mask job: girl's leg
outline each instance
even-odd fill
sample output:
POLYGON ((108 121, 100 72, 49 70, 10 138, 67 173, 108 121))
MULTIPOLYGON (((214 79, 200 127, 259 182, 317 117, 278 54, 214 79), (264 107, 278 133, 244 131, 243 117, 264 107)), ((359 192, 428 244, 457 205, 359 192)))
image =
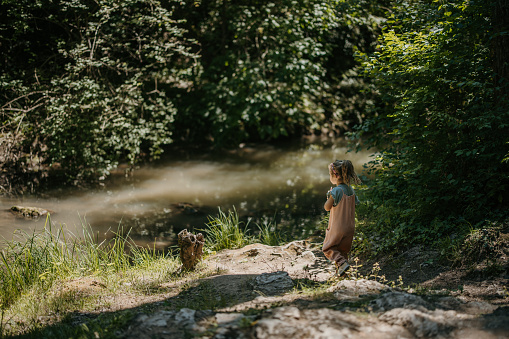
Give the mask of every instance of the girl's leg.
POLYGON ((353 233, 349 233, 344 236, 343 237, 338 245, 337 249, 341 255, 342 259, 343 257, 346 262, 348 259, 348 255, 351 249, 353 241, 353 237, 354 235, 353 233))
POLYGON ((328 248, 329 249, 324 249, 323 252, 328 259, 332 261, 337 265, 341 265, 342 263, 346 262, 347 258, 343 256, 343 255, 339 249, 339 245, 335 245, 328 248))
POLYGON ((353 233, 349 233, 342 236, 334 245, 324 246, 322 250, 326 257, 330 260, 335 262, 338 267, 348 260, 348 254, 351 250, 353 239, 353 233))

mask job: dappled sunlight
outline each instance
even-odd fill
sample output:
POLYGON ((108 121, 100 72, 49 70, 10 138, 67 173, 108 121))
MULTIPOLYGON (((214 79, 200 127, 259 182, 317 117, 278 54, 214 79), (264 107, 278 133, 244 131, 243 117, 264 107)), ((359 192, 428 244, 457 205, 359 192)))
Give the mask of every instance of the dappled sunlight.
POLYGON ((56 225, 62 224, 78 233, 82 224, 90 224, 93 230, 103 233, 116 228, 120 224, 133 229, 133 236, 143 244, 153 242, 156 236, 161 244, 169 244, 175 233, 184 228, 204 228, 207 221, 207 216, 216 213, 218 208, 225 210, 235 207, 240 216, 259 217, 263 216, 272 217, 283 210, 288 223, 299 215, 319 217, 324 193, 329 188, 327 164, 338 157, 351 159, 360 173, 363 164, 370 160, 370 152, 347 153, 346 141, 339 140, 334 144, 308 143, 300 147, 293 145, 278 147, 264 145, 239 147, 233 151, 220 154, 200 154, 185 160, 173 159, 137 169, 129 177, 121 179, 118 174, 105 182, 103 190, 76 191, 56 190, 39 197, 26 197, 18 201, 6 198, 0 200, 2 210, 6 217, 1 220, 3 234, 11 234, 14 229, 41 229, 44 225, 44 217, 36 221, 16 218, 8 210, 12 205, 39 206, 52 211, 51 220, 56 225), (190 204, 188 209, 182 207, 181 203, 190 204))

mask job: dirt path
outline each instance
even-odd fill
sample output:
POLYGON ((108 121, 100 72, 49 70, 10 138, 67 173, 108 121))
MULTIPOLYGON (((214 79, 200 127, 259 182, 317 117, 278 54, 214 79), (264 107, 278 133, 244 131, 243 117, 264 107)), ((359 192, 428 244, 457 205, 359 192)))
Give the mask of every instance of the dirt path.
POLYGON ((385 263, 373 271, 355 266, 344 279, 334 278, 332 265, 323 257, 318 245, 303 241, 296 241, 284 246, 274 247, 256 244, 235 250, 224 250, 205 259, 206 270, 213 273, 207 277, 194 282, 184 292, 169 297, 151 312, 137 314, 126 330, 117 334, 124 338, 167 338, 190 337, 217 338, 456 338, 509 338, 509 301, 507 268, 497 276, 484 277, 458 270, 450 270, 429 259, 435 255, 418 248, 403 253, 401 258, 393 258, 398 264, 385 263), (383 280, 380 275, 397 276, 398 272, 408 275, 413 281, 403 281, 406 287, 411 282, 420 282, 415 288, 400 288, 383 280))

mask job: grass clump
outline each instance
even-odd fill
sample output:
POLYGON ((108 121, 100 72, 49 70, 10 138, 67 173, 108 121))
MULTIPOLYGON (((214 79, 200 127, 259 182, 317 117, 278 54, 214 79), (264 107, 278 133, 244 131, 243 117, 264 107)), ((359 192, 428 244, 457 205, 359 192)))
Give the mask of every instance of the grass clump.
POLYGON ((240 248, 252 242, 252 240, 247 231, 247 225, 244 227, 240 227, 243 223, 239 221, 239 216, 234 207, 233 211, 229 210, 227 214, 219 208, 217 217, 213 217, 209 216, 209 221, 207 224, 206 235, 206 245, 210 250, 215 251, 223 249, 231 249, 240 248))
POLYGON ((113 232, 114 236, 111 240, 99 242, 92 234, 88 226, 83 225, 82 237, 71 236, 69 240, 61 226, 54 235, 49 217, 49 216, 48 215, 43 232, 29 234, 25 232, 15 233, 16 239, 5 242, 5 249, 0 252, 2 266, 0 270, 0 298, 2 307, 8 307, 23 293, 35 284, 39 284, 43 287, 52 285, 54 281, 74 276, 80 276, 102 272, 121 272, 135 266, 145 266, 157 259, 159 254, 146 248, 140 248, 131 241, 129 233, 125 234, 122 229, 113 232))
POLYGON ((239 216, 234 206, 234 208, 226 213, 219 208, 218 215, 214 217, 210 216, 207 224, 208 228, 200 231, 206 232, 206 247, 211 251, 218 251, 224 249, 236 249, 254 243, 260 243, 272 246, 279 246, 283 241, 281 235, 277 232, 277 228, 275 222, 266 221, 261 225, 257 224, 258 232, 258 236, 250 235, 249 221, 245 224, 239 220, 239 216))
POLYGON ((3 249, 0 253, 0 309, 2 317, 0 323, 0 337, 25 333, 35 333, 48 324, 40 322, 41 316, 52 315, 51 323, 65 319, 66 314, 79 310, 93 309, 101 299, 101 295, 114 293, 118 290, 129 291, 133 293, 142 293, 170 279, 178 267, 178 260, 149 248, 141 248, 134 244, 128 233, 119 228, 113 235, 112 239, 99 242, 97 237, 93 236, 89 226, 83 225, 80 238, 63 230, 63 226, 53 231, 49 215, 43 231, 30 233, 16 232, 13 240, 4 241, 3 249))
POLYGON ((277 246, 282 245, 283 241, 282 237, 278 231, 277 233, 277 228, 275 222, 266 221, 261 225, 256 224, 259 230, 258 241, 263 244, 273 246, 277 246))

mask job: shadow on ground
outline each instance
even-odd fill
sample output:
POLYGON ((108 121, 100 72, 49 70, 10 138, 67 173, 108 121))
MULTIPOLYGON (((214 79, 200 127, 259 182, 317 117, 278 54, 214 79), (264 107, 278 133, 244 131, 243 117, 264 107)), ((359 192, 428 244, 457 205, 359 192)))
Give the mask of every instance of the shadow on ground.
MULTIPOLYGON (((330 279, 332 269, 319 250, 302 243, 273 247, 256 244, 237 250, 224 251, 208 259, 209 267, 219 274, 188 282, 180 293, 119 311, 103 311, 96 314, 78 312, 65 315, 59 322, 28 334, 21 338, 136 338, 190 338, 194 337, 221 338, 337 338, 341 337, 360 338, 385 338, 403 337, 410 338, 439 337, 489 339, 509 336, 509 297, 506 278, 500 277, 464 284, 461 289, 448 289, 440 284, 448 271, 441 268, 427 271, 422 282, 425 288, 404 290, 366 279, 330 279), (269 290, 259 284, 268 284, 269 290)), ((414 249, 408 253, 403 253, 404 263, 397 261, 381 266, 380 274, 384 274, 384 267, 391 265, 388 275, 397 271, 393 268, 400 264, 400 272, 427 268, 423 264, 434 265, 433 254, 414 249)), ((161 295, 171 292, 172 286, 160 286, 161 295)))

